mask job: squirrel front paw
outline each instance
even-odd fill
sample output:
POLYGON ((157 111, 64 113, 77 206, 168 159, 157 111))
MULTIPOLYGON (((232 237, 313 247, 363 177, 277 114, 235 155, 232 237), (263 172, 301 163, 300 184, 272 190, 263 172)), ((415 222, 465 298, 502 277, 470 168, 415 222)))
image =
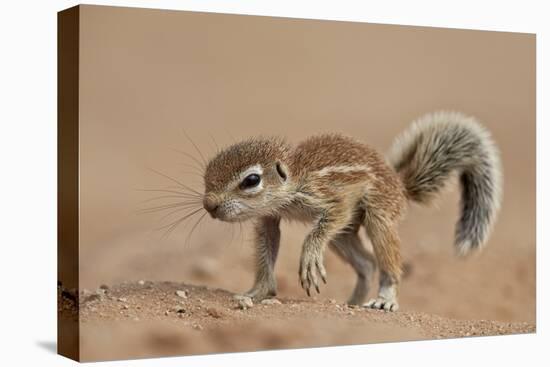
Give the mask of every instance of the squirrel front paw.
POLYGON ((304 251, 301 256, 299 273, 300 281, 302 287, 310 297, 310 289, 313 285, 318 294, 320 292, 319 288, 318 275, 326 285, 326 271, 323 264, 323 258, 321 254, 313 252, 304 251))

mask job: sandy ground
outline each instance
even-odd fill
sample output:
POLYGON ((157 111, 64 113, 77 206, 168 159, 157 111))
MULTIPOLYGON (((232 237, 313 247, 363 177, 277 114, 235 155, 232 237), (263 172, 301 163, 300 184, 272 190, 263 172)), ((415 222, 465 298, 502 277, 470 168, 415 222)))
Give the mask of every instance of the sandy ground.
MULTIPOLYGON (((482 320, 470 321, 458 320, 417 312, 397 312, 393 313, 348 306, 333 299, 280 297, 247 307, 236 299, 234 294, 225 290, 172 282, 139 281, 111 286, 104 285, 94 292, 84 291, 80 294, 81 347, 83 360, 95 360, 135 358, 184 354, 195 354, 329 346, 400 341, 527 333, 535 332, 534 323, 518 322, 502 322, 482 320)), ((74 316, 74 301, 68 292, 60 293, 60 303, 64 317, 74 316)))

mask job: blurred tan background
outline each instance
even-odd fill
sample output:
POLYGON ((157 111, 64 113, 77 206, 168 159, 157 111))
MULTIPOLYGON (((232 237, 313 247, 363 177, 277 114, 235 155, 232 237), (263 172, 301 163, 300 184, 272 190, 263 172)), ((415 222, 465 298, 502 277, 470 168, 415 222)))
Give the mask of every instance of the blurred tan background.
MULTIPOLYGON (((186 243, 193 221, 177 229, 167 239, 153 229, 171 221, 159 221, 163 214, 140 215, 135 212, 155 202, 142 203, 156 194, 137 190, 167 188, 174 184, 146 168, 151 167, 201 190, 201 179, 190 173, 193 161, 174 149, 198 156, 182 131, 190 136, 205 155, 212 155, 216 144, 223 146, 241 138, 261 134, 279 134, 295 142, 317 132, 336 131, 352 135, 385 152, 395 136, 420 114, 441 109, 458 110, 478 117, 491 131, 501 151, 504 168, 504 197, 502 211, 486 251, 473 259, 459 260, 453 257, 452 244, 459 199, 456 187, 442 197, 437 208, 412 207, 401 228, 404 257, 411 271, 401 287, 401 308, 461 319, 487 319, 507 321, 535 321, 535 35, 353 23, 88 6, 81 7, 80 224, 80 287, 94 289, 100 285, 139 280, 167 280, 222 288, 234 292, 246 291, 253 283, 251 229, 235 227, 205 217, 186 243)), ((279 261, 276 268, 280 297, 304 297, 297 278, 299 252, 307 227, 284 224, 279 261)), ((330 280, 319 298, 346 300, 354 286, 355 274, 330 251, 325 258, 330 280)))

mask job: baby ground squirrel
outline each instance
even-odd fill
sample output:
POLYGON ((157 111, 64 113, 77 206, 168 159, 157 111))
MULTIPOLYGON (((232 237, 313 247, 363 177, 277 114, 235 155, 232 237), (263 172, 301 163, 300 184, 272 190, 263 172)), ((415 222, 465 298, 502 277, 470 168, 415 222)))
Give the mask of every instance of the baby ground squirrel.
POLYGON ((427 204, 456 172, 461 186, 461 213, 456 227, 455 244, 458 254, 464 255, 483 246, 490 232, 500 206, 501 182, 499 154, 490 135, 474 118, 451 112, 438 112, 423 116, 398 138, 392 147, 387 160, 373 149, 351 138, 338 134, 324 134, 311 137, 293 147, 281 138, 251 138, 223 149, 207 164, 204 176, 205 190, 203 205, 213 218, 229 222, 254 220, 256 236, 256 272, 254 286, 244 295, 259 300, 276 295, 274 268, 279 248, 281 219, 304 221, 313 225, 302 246, 298 278, 308 295, 313 288, 319 292, 320 281, 326 282, 327 276, 323 263, 323 254, 327 245, 352 266, 357 274, 356 286, 348 302, 362 305, 369 290, 369 281, 378 266, 380 272, 378 296, 363 306, 390 311, 398 310, 397 296, 401 273, 400 241, 396 227, 406 210, 409 201, 427 204), (357 234, 362 225, 374 249, 374 255, 364 247, 357 234))

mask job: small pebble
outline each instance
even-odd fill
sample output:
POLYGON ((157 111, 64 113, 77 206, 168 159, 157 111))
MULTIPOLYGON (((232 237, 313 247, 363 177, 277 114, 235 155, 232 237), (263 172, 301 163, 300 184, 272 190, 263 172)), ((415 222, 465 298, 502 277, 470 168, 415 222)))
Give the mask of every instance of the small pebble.
POLYGON ((127 302, 127 299, 123 297, 119 297, 121 298, 117 298, 117 301, 122 302, 127 302))
POLYGON ((176 295, 180 297, 185 299, 188 298, 188 294, 187 291, 183 290, 177 290, 176 293, 176 295))
POLYGON ((105 285, 107 284, 103 284, 98 288, 105 290, 105 291, 109 289, 109 286, 105 285))
POLYGON ((277 299, 273 298, 269 299, 265 299, 261 301, 261 304, 266 305, 278 305, 282 303, 277 299))
POLYGON ((145 281, 143 280, 139 280, 138 283, 140 285, 144 285, 145 283, 145 281))
POLYGON ((128 305, 123 305, 122 309, 123 308, 124 309, 128 309, 129 308, 128 305))
POLYGON ((203 327, 202 326, 198 324, 194 324, 193 327, 193 329, 198 330, 203 330, 203 327))

